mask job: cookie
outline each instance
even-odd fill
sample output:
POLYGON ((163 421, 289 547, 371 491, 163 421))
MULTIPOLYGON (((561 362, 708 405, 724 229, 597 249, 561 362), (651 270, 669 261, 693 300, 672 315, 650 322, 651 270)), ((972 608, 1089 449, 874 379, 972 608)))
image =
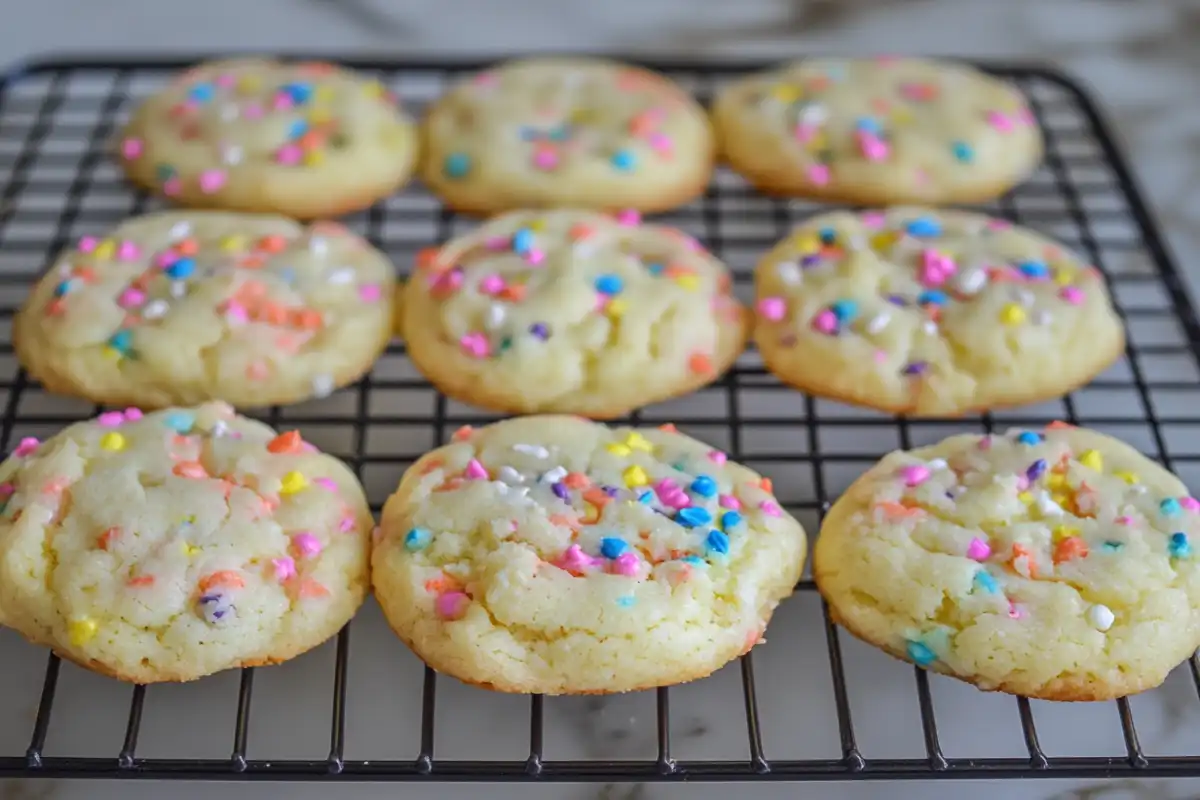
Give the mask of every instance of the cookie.
POLYGON ((414 123, 399 109, 396 98, 378 81, 328 63, 287 63, 270 59, 248 58, 206 63, 186 72, 137 108, 116 143, 116 155, 129 178, 138 185, 181 205, 242 211, 278 213, 299 218, 334 216, 365 208, 405 184, 416 162, 418 136, 414 123))
POLYGON ((135 409, 107 412, 92 420, 73 425, 43 442, 24 438, 0 468, 0 623, 96 672, 136 683, 191 680, 225 669, 283 662, 320 644, 337 633, 363 602, 369 583, 369 544, 373 521, 359 483, 346 466, 303 441, 295 430, 278 435, 262 424, 238 416, 222 402, 145 414, 135 409))
POLYGON ((656 212, 684 204, 703 191, 712 169, 715 141, 705 112, 688 94, 664 76, 629 65, 600 59, 543 57, 508 62, 459 84, 432 106, 423 123, 422 178, 446 203, 458 210, 487 214, 529 207, 574 207, 607 210, 633 209, 656 212))
POLYGON ((741 79, 719 93, 712 112, 723 154, 730 166, 763 192, 864 205, 914 203, 943 204, 986 201, 1000 195, 1032 173, 1040 162, 1043 149, 1041 132, 1024 96, 1014 87, 963 64, 930 60, 882 58, 874 59, 815 59, 800 61, 741 79))
POLYGON ((800 578, 806 538, 800 524, 782 511, 768 480, 727 459, 726 455, 667 426, 657 429, 612 428, 575 417, 536 416, 512 419, 476 430, 460 429, 452 443, 425 455, 410 468, 386 506, 371 561, 375 594, 392 628, 429 666, 461 680, 504 692, 554 694, 624 692, 702 678, 759 643, 773 610, 800 578))
POLYGON ((618 417, 640 406, 683 394, 713 381, 733 363, 745 343, 748 316, 730 292, 731 279, 725 267, 688 236, 674 229, 638 223, 634 213, 615 219, 591 211, 516 211, 494 218, 476 230, 421 255, 416 276, 406 284, 403 335, 414 364, 444 393, 477 406, 516 413, 563 412, 602 418, 618 417))
POLYGON ((291 403, 331 392, 366 373, 391 336, 395 268, 364 240, 336 223, 315 223, 308 227, 282 217, 221 212, 160 212, 130 219, 101 239, 86 237, 56 262, 36 286, 14 321, 14 344, 21 364, 50 391, 87 398, 99 403, 162 407, 222 399, 242 408, 291 403))
POLYGON ((1126 444, 1096 432, 1055 422, 1043 431, 1015 430, 1001 436, 957 435, 930 447, 890 454, 858 480, 834 505, 823 522, 814 553, 814 577, 836 620, 859 637, 900 658, 991 690, 1050 700, 1102 700, 1153 688, 1200 646, 1200 569, 1194 549, 1200 536, 1200 504, 1174 476, 1126 444))
POLYGON ((1124 350, 1124 332, 1100 273, 1053 241, 1004 221, 972 213, 899 207, 883 212, 839 212, 816 216, 797 228, 764 258, 756 270, 756 341, 768 368, 785 382, 810 393, 891 412, 922 416, 951 415, 1054 398, 1082 385, 1107 368, 1124 350))

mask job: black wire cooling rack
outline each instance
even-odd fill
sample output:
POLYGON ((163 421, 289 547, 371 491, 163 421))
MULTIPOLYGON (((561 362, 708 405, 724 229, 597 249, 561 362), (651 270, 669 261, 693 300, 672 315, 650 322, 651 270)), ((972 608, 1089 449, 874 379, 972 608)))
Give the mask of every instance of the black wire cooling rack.
MULTIPOLYGON (((1105 755, 1060 755, 1038 736, 1065 706, 989 695, 989 713, 1012 714, 1016 743, 1004 754, 947 755, 963 731, 993 724, 990 717, 962 720, 959 700, 934 712, 944 679, 916 669, 912 736, 920 751, 900 757, 869 741, 877 724, 860 722, 882 695, 847 678, 860 662, 883 657, 838 632, 807 579, 776 614, 771 633, 811 611, 811 629, 799 652, 825 651, 791 670, 770 643, 705 682, 628 697, 642 713, 582 756, 556 757, 557 723, 604 713, 607 701, 477 694, 422 667, 365 611, 355 623, 357 648, 374 653, 352 657, 349 625, 325 651, 270 670, 247 669, 184 689, 129 687, 86 673, 13 638, 0 639, 6 682, 0 689, 0 777, 87 777, 382 781, 707 781, 1149 776, 1200 776, 1200 741, 1166 755, 1147 753, 1133 722, 1137 699, 1116 701, 1116 715, 1091 713, 1072 730, 1110 726, 1118 751, 1105 755), (445 756, 446 719, 471 725, 500 716, 508 757, 445 756), (720 726, 735 728, 736 753, 720 757, 700 746, 698 758, 679 754, 688 737, 707 730, 698 703, 724 702, 720 726), (223 702, 231 707, 220 726, 186 744, 204 757, 158 756, 161 731, 193 730, 194 715, 223 702), (409 715, 397 714, 412 744, 354 745, 359 728, 380 722, 393 694, 410 696, 409 715), (284 729, 307 731, 319 739, 319 753, 258 755, 272 720, 281 715, 284 729), (77 727, 63 718, 74 711, 115 735, 87 745, 54 744, 77 727), (821 757, 767 756, 789 751, 793 739, 824 724, 831 743, 821 757), (274 678, 304 670, 280 711, 261 712, 274 678), (173 691, 188 693, 191 712, 159 711, 155 699, 173 691), (386 687, 361 699, 354 690, 372 674, 386 687), (788 683, 808 680, 800 706, 788 683), (623 739, 639 740, 645 754, 634 758, 623 739), (517 739, 527 717, 528 748, 517 739), (825 704, 824 723, 811 706, 825 704)), ((1031 180, 983 210, 1042 230, 1082 253, 1105 272, 1130 333, 1127 353, 1120 363, 1088 387, 1051 404, 954 420, 907 421, 795 394, 769 376, 752 349, 722 382, 690 398, 642 410, 631 419, 648 425, 672 421, 773 477, 782 501, 815 533, 819 515, 849 480, 889 449, 926 443, 957 431, 1040 425, 1057 418, 1116 433, 1194 483, 1200 474, 1200 324, 1114 140, 1085 91, 1052 70, 988 64, 989 70, 1012 79, 1029 95, 1047 140, 1046 163, 1031 180)), ((106 155, 108 142, 134 104, 195 59, 116 60, 96 58, 44 61, 14 69, 0 84, 0 450, 21 435, 47 433, 99 409, 46 395, 14 364, 10 320, 33 278, 70 242, 156 204, 126 187, 106 155)), ((393 345, 368 378, 329 398, 264 414, 269 423, 302 428, 306 438, 345 458, 357 470, 377 509, 405 466, 460 425, 490 418, 439 395, 412 370, 401 345, 393 345)), ((659 219, 696 235, 731 265, 744 298, 754 261, 794 224, 822 207, 756 196, 741 180, 722 169, 702 198, 659 219)), ((407 270, 416 251, 472 225, 414 187, 346 220, 407 270)), ((391 62, 345 59, 346 64, 376 74, 417 110, 456 77, 485 65, 471 62, 391 62)), ((723 65, 675 62, 653 64, 707 101, 720 83, 763 64, 723 65)), ((1193 656, 1190 683, 1175 675, 1171 714, 1200 694, 1200 662, 1193 656)), ((887 698, 912 701, 909 667, 887 662, 887 698)))

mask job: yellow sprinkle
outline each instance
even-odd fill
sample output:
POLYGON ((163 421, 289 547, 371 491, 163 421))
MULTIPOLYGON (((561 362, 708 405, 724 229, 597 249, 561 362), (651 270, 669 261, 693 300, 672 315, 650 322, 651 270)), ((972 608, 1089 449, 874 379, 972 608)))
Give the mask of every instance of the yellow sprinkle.
POLYGON ((303 161, 306 166, 317 166, 324 162, 325 156, 324 152, 320 150, 310 150, 304 153, 303 161))
POLYGON ((632 449, 639 450, 646 452, 653 452, 653 444, 641 434, 635 431, 631 431, 627 436, 625 440, 625 445, 632 449))
POLYGON ((1033 497, 1031 493, 1027 491, 1019 493, 1017 497, 1019 501, 1020 501, 1026 505, 1030 505, 1033 501, 1033 497))
POLYGON ((244 75, 237 80, 236 87, 240 93, 250 93, 258 90, 261 84, 259 77, 252 75, 244 75))
POLYGON ((1139 482, 1139 478, 1138 474, 1130 471, 1115 471, 1111 474, 1123 480, 1128 484, 1135 484, 1139 482))
POLYGON ((1086 450, 1079 458, 1080 463, 1085 467, 1098 472, 1103 470, 1103 457, 1097 450, 1086 450))
POLYGON ((886 250, 892 247, 898 240, 899 236, 896 232, 885 231, 876 234, 870 237, 869 243, 872 249, 879 250, 886 250))
POLYGON ((569 121, 574 124, 586 124, 594 120, 595 114, 592 110, 585 108, 578 108, 569 115, 569 121))
POLYGON ((630 455, 632 451, 628 446, 618 443, 611 443, 606 446, 606 450, 611 453, 620 457, 626 457, 630 455))
POLYGON ((93 252, 94 257, 101 260, 110 260, 115 254, 116 245, 114 241, 110 239, 105 239, 97 245, 93 252))
POLYGON ((628 305, 627 301, 617 298, 610 301, 605 308, 606 314, 611 318, 621 318, 627 309, 628 305))
POLYGON ((793 246, 801 253, 811 253, 819 251, 821 247, 821 243, 818 235, 812 232, 798 233, 793 240, 793 246))
POLYGON ((1067 479, 1064 473, 1051 473, 1047 478, 1047 487, 1053 491, 1069 488, 1068 487, 1067 479))
POLYGON ((104 356, 109 359, 117 362, 123 358, 123 353, 120 351, 110 346, 105 346, 103 349, 104 356))
POLYGON ((327 84, 320 84, 314 89, 313 96, 314 102, 323 103, 328 102, 334 99, 337 90, 332 86, 327 84))
POLYGON ((290 471, 282 477, 280 491, 280 495, 288 495, 296 493, 307 487, 308 483, 304 475, 296 471, 290 471))
POLYGON ((771 96, 775 99, 785 103, 794 103, 802 97, 802 89, 798 86, 790 84, 777 84, 771 88, 771 96))
POLYGON ((1055 503, 1061 507, 1066 507, 1070 501, 1070 497, 1064 492, 1055 492, 1051 494, 1051 498, 1055 503))
POLYGON ((81 646, 85 644, 93 638, 97 631, 97 625, 95 621, 87 617, 79 619, 73 620, 68 623, 68 629, 69 639, 72 645, 81 646))
POLYGON ((600 516, 600 509, 596 506, 590 503, 584 502, 584 513, 582 521, 587 524, 593 524, 599 520, 600 516))
POLYGON ((222 238, 220 242, 221 249, 226 252, 235 252, 245 249, 247 242, 247 237, 240 235, 230 235, 222 238))
POLYGON ((192 545, 186 542, 182 542, 183 553, 188 557, 193 557, 201 553, 201 548, 198 546, 192 545))
POLYGON ((526 223, 525 227, 537 232, 545 229, 545 221, 542 219, 536 219, 526 223))
POLYGON ((914 118, 912 113, 909 109, 901 107, 897 107, 892 113, 890 118, 893 123, 902 124, 906 124, 912 122, 914 118))
POLYGON ((687 291, 694 291, 699 288, 700 280, 698 276, 689 274, 682 274, 675 278, 676 284, 687 291))
POLYGON ((1076 275, 1075 271, 1067 268, 1059 268, 1054 275, 1054 280, 1057 285, 1062 286, 1068 285, 1072 283, 1076 275))
POLYGON ((120 451, 126 448, 126 440, 124 436, 117 432, 108 432, 100 439, 100 444, 103 449, 113 451, 120 451))
POLYGON ((643 486, 649 484, 649 478, 645 471, 638 465, 632 465, 623 472, 623 478, 627 487, 632 488, 643 486))
POLYGON ((332 119, 332 114, 327 109, 321 108, 311 110, 307 116, 308 123, 313 126, 320 126, 329 123, 332 119))
POLYGON ((823 150, 827 148, 828 144, 828 138, 823 130, 812 135, 805 144, 806 149, 811 152, 823 150))
POLYGON ((1026 317, 1026 312, 1019 304, 1011 303, 1004 306, 1001 311, 1000 316, 1001 321, 1007 325, 1017 325, 1023 323, 1026 317))
POLYGON ((1071 526, 1059 525, 1052 530, 1053 543, 1056 544, 1063 540, 1071 537, 1080 535, 1080 529, 1071 526))

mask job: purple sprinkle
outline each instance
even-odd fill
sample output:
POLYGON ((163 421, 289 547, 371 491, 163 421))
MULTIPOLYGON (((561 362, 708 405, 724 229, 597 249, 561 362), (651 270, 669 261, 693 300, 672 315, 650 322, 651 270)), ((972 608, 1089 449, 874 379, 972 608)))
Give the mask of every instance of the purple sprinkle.
POLYGON ((543 323, 538 322, 532 325, 529 329, 530 334, 540 340, 544 341, 549 338, 550 333, 548 327, 543 323))
POLYGON ((216 609, 212 613, 213 618, 218 620, 222 618, 227 612, 227 610, 216 609))
POLYGON ((907 301, 902 295, 892 294, 886 297, 887 301, 892 304, 900 307, 904 307, 908 305, 907 301))
POLYGON ((603 492, 610 497, 616 497, 619 491, 617 487, 609 486, 603 486, 603 492))
POLYGON ((927 371, 929 366, 928 362, 922 361, 914 361, 904 366, 902 370, 902 374, 909 375, 920 375, 927 371))
POLYGON ((217 594, 210 594, 208 595, 204 595, 199 598, 199 603, 204 604, 219 602, 221 595, 217 594))
POLYGON ((570 498, 569 490, 562 482, 555 482, 551 487, 554 494, 559 498, 567 502, 570 498))
POLYGON ((800 261, 801 268, 810 268, 818 265, 821 261, 821 256, 818 254, 814 254, 810 253, 803 256, 800 261))
POLYGON ((1026 472, 1026 477, 1032 482, 1037 480, 1043 475, 1047 468, 1047 463, 1045 459, 1038 459, 1030 465, 1026 472))

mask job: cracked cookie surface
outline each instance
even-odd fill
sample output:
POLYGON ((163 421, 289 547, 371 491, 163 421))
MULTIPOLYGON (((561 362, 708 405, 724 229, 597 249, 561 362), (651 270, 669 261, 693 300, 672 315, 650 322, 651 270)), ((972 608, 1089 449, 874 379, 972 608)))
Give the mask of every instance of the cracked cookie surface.
POLYGON ((1100 273, 1053 240, 1001 220, 967 212, 900 207, 885 211, 835 212, 808 219, 763 258, 756 270, 756 342, 769 369, 783 381, 813 394, 892 412, 923 416, 951 415, 1054 398, 1087 383, 1120 356, 1124 347, 1124 330, 1100 273))
POLYGON ((1200 645, 1200 576, 1195 549, 1200 531, 1200 505, 1177 478, 1126 444, 1096 432, 1055 422, 1042 431, 1014 430, 1004 435, 961 435, 909 452, 893 452, 855 482, 827 513, 814 549, 814 577, 836 620, 859 637, 900 658, 988 689, 1050 700, 1096 700, 1122 696, 1155 687, 1200 645))
POLYGON ((405 288, 403 335, 413 362, 442 392, 481 407, 517 413, 562 412, 601 418, 620 416, 635 408, 683 394, 710 383, 731 366, 745 344, 748 314, 730 293, 731 278, 725 266, 679 230, 639 223, 635 214, 623 214, 617 219, 589 211, 513 211, 422 255, 416 273, 405 288))
POLYGON ((393 630, 429 665, 460 680, 507 692, 558 694, 624 692, 705 677, 758 642, 775 606, 793 591, 805 556, 805 532, 777 503, 768 480, 727 459, 724 453, 666 427, 658 429, 611 428, 575 417, 534 415, 458 432, 451 444, 426 454, 407 472, 386 506, 372 557, 373 589, 393 630))
POLYGON ((43 442, 25 438, 0 468, 0 622, 69 659, 98 672, 132 682, 186 681, 233 667, 279 663, 316 646, 335 635, 361 605, 369 585, 368 552, 373 521, 360 485, 346 466, 303 441, 295 430, 277 435, 263 424, 240 417, 222 402, 144 414, 138 410, 114 411, 69 427, 43 442))
POLYGON ((244 408, 290 403, 324 395, 357 379, 369 369, 391 336, 395 278, 392 264, 360 237, 335 222, 303 225, 282 217, 226 212, 160 212, 129 219, 101 238, 86 237, 60 258, 37 284, 14 322, 15 347, 22 365, 49 390, 110 404, 158 407, 220 399, 244 408))

